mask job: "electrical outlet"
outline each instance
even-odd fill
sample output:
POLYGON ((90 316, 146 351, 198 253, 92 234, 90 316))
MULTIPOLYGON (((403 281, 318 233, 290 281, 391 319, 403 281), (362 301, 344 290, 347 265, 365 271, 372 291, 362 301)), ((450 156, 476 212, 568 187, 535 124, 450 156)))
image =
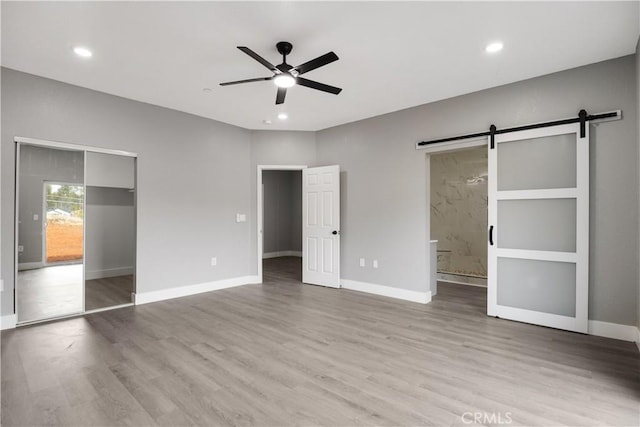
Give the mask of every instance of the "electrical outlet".
POLYGON ((360 257, 359 262, 360 267, 365 267, 366 263, 365 258, 361 258, 360 257))
POLYGON ((38 221, 39 217, 38 214, 34 214, 33 216, 33 220, 36 221, 38 221))
POLYGON ((373 268, 376 269, 378 268, 378 260, 373 260, 373 268))
POLYGON ((211 260, 211 266, 216 266, 217 264, 217 259, 216 257, 212 257, 211 260))
POLYGON ((4 292, 4 280, 0 279, 0 292, 4 292))
POLYGON ((19 245, 18 248, 18 252, 21 253, 24 251, 24 247, 21 245, 19 245))

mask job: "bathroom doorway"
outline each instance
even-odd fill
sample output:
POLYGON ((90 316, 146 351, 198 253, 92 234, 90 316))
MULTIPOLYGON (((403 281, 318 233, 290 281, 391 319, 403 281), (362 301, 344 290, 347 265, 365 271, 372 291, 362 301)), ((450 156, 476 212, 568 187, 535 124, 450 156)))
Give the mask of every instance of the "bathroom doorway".
POLYGON ((262 170, 262 177, 262 254, 261 259, 264 282, 280 281, 298 283, 302 282, 302 170, 262 170))
POLYGON ((457 292, 468 292, 476 296, 480 291, 486 299, 486 291, 469 290, 469 286, 487 288, 487 243, 488 233, 487 226, 488 204, 488 163, 487 148, 485 144, 475 147, 429 154, 430 216, 430 240, 436 241, 437 261, 436 277, 440 290, 445 283, 450 292, 453 288, 457 292))

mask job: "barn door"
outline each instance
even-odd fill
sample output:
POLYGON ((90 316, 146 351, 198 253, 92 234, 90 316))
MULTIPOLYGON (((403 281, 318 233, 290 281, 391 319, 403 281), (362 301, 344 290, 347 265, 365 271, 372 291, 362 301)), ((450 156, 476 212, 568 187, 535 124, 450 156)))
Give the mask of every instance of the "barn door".
POLYGON ((496 135, 494 148, 488 148, 489 181, 488 314, 492 316, 583 333, 587 333, 588 312, 589 192, 589 130, 587 125, 581 136, 580 123, 496 135))

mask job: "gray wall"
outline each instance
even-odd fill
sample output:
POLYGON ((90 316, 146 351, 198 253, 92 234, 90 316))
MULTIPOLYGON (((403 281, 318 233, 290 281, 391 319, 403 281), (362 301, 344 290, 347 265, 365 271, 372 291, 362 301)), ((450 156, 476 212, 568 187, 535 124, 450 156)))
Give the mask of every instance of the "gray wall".
POLYGON ((137 292, 145 292, 248 275, 249 223, 235 223, 235 213, 249 211, 251 204, 249 197, 250 131, 210 120, 2 68, 1 200, 2 212, 1 273, 6 285, 1 307, 3 316, 13 312, 13 236, 14 175, 14 136, 22 136, 138 152, 137 173, 138 204, 137 239, 138 247, 137 270, 137 292), (212 256, 219 258, 216 268, 209 265, 212 256))
POLYGON ((89 279, 127 274, 126 270, 133 269, 135 260, 135 216, 134 193, 126 189, 117 188, 86 186, 85 264, 85 275, 89 279))
POLYGON ((636 324, 638 267, 638 181, 637 94, 628 88, 635 87, 635 59, 633 55, 470 94, 320 131, 317 135, 317 164, 340 164, 342 172, 342 253, 342 278, 414 290, 427 290, 427 250, 428 234, 420 231, 427 229, 428 222, 425 153, 414 148, 414 143, 422 140, 480 131, 495 123, 499 128, 575 116, 581 107, 592 113, 622 108, 625 119, 592 127, 591 155, 590 258, 590 319, 625 324, 636 324), (380 259, 380 269, 360 268, 357 261, 361 257, 380 259))
MULTIPOLYGON (((84 152, 53 149, 42 147, 23 145, 20 152, 19 201, 19 245, 23 245, 23 252, 18 255, 19 264, 30 263, 44 263, 43 244, 43 213, 44 181, 83 185, 84 165, 84 152), (38 219, 34 221, 34 214, 38 219)), ((8 236, 11 230, 7 230, 8 236)), ((6 239, 11 243, 11 239, 6 239)))
POLYGON ((138 152, 138 292, 143 292, 257 273, 256 232, 256 166, 280 164, 322 165, 337 164, 341 165, 342 278, 414 290, 427 290, 428 193, 426 155, 413 147, 416 141, 487 129, 492 122, 501 127, 574 116, 580 107, 592 112, 623 109, 625 119, 592 127, 590 314, 591 319, 636 325, 638 282, 638 118, 636 84, 635 56, 628 56, 405 110, 317 132, 249 131, 209 120, 9 70, 2 69, 2 214, 2 275, 7 289, 2 300, 2 314, 12 313, 13 259, 13 136, 20 135, 138 152), (358 267, 358 257, 378 258, 380 269, 358 267), (235 223, 235 213, 247 213, 248 223, 235 223), (210 267, 211 256, 218 256, 218 267, 210 267))
POLYGON ((274 170, 263 172, 264 198, 264 205, 263 228, 264 238, 263 253, 290 251, 300 252, 302 248, 302 233, 301 220, 302 214, 301 179, 301 171, 283 171, 274 170))

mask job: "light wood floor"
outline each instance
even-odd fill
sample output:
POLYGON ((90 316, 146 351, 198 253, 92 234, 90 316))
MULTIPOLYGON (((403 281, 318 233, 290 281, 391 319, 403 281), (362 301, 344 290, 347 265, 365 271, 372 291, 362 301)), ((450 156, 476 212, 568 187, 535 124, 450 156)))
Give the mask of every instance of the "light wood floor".
POLYGON ((635 344, 577 334, 485 317, 485 289, 442 284, 432 304, 424 305, 348 291, 299 284, 299 260, 288 258, 265 261, 265 284, 245 286, 157 303, 99 313, 75 319, 2 332, 2 425, 147 425, 268 426, 311 425, 344 426, 466 425, 477 413, 496 424, 512 420, 511 425, 638 426, 640 422, 640 358, 635 344))

